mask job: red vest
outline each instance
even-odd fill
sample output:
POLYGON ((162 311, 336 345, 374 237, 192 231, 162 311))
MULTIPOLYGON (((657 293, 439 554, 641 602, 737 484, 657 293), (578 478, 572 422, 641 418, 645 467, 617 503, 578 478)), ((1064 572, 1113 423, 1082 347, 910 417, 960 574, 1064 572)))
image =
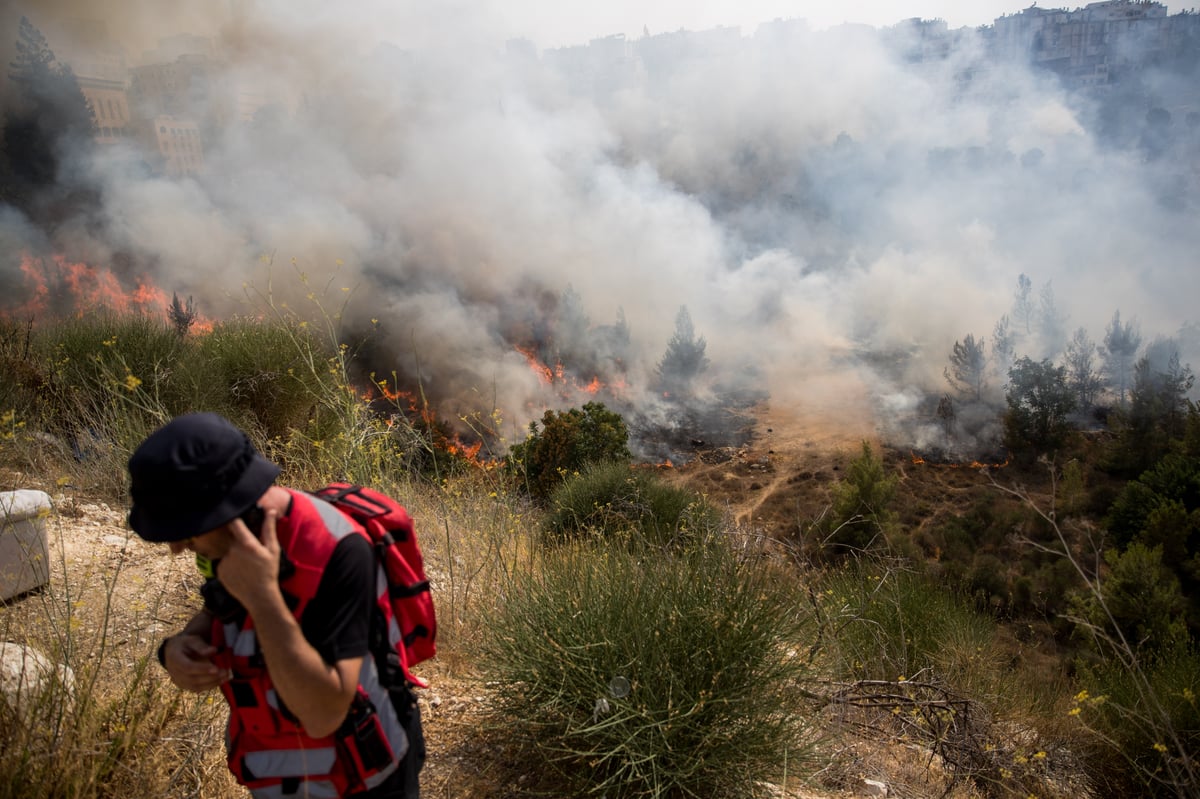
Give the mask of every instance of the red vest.
MULTIPOLYGON (((214 619, 212 641, 218 650, 213 663, 232 670, 233 678, 220 687, 231 708, 227 737, 228 766, 239 783, 250 789, 255 799, 273 799, 291 796, 324 797, 331 799, 377 786, 394 771, 407 748, 407 739, 386 689, 380 683, 372 654, 364 656, 357 692, 346 721, 335 734, 321 738, 311 738, 276 695, 258 644, 253 619, 244 614, 242 620, 224 623, 214 619)), ((323 572, 338 542, 347 534, 365 535, 362 529, 328 503, 289 488, 292 499, 289 513, 277 521, 277 535, 283 552, 295 571, 279 583, 284 597, 298 622, 316 592, 323 572)))

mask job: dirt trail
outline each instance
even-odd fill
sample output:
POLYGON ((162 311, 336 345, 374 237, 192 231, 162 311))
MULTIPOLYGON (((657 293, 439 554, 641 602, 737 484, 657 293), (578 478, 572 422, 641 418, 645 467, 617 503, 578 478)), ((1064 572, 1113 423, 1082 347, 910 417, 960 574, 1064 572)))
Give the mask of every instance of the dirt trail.
POLYGON ((771 534, 787 534, 810 509, 821 507, 844 464, 858 455, 863 441, 877 447, 880 442, 866 388, 853 375, 827 376, 806 385, 803 397, 775 397, 754 410, 755 429, 749 443, 741 447, 698 452, 694 459, 675 470, 674 479, 706 494, 710 500, 724 507, 737 525, 771 534))

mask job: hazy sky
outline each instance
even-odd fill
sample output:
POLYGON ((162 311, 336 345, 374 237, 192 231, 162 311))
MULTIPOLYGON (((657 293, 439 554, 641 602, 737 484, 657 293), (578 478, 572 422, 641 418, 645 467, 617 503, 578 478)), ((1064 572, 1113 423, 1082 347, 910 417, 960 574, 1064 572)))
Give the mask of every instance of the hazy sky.
MULTIPOLYGON (((649 2, 634 0, 613 0, 604 3, 552 0, 522 0, 503 4, 501 13, 511 25, 513 35, 524 35, 543 48, 583 42, 591 38, 620 33, 632 38, 640 37, 647 28, 652 34, 684 29, 696 30, 729 25, 741 27, 743 35, 751 35, 759 23, 779 18, 805 18, 815 30, 848 22, 884 26, 911 17, 942 18, 951 28, 989 24, 997 17, 1017 12, 1034 4, 1029 0, 905 0, 839 0, 835 2, 816 2, 812 0, 721 0, 713 2, 696 2, 692 0, 656 0, 649 2)), ((1042 7, 1081 7, 1085 2, 1047 2, 1043 0, 1042 7)), ((1177 13, 1194 5, 1186 2, 1167 2, 1169 13, 1177 13)))
MULTIPOLYGON (((811 0, 715 0, 707 3, 685 0, 612 0, 602 3, 573 0, 443 0, 436 5, 410 0, 377 3, 367 0, 316 7, 301 16, 283 0, 181 0, 166 6, 158 0, 0 0, 0 11, 12 3, 43 22, 56 17, 78 17, 108 20, 111 33, 123 39, 134 56, 155 44, 158 37, 183 31, 217 36, 232 18, 290 18, 292 28, 319 22, 320 28, 331 29, 350 20, 371 20, 358 34, 359 43, 377 37, 404 46, 460 36, 464 30, 473 30, 488 38, 528 38, 541 49, 585 43, 592 39, 620 33, 631 39, 683 29, 696 31, 722 26, 737 26, 746 37, 752 35, 759 24, 776 19, 805 19, 815 31, 849 22, 884 27, 912 17, 944 19, 951 28, 989 24, 1002 15, 1016 13, 1031 5, 1030 0, 838 0, 834 3, 811 0)), ((1087 2, 1041 0, 1042 8, 1078 8, 1087 2)), ((1171 0, 1165 4, 1171 14, 1195 7, 1194 0, 1171 0)))

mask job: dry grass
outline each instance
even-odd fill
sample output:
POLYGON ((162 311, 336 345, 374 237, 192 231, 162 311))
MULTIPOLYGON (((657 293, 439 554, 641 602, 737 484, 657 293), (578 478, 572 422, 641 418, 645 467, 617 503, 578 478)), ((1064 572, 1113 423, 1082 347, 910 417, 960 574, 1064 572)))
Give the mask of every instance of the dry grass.
MULTIPOLYGON (((476 649, 485 617, 511 586, 513 575, 533 567, 536 518, 528 504, 502 489, 493 475, 482 471, 434 484, 413 482, 391 488, 414 514, 439 608, 439 657, 418 669, 433 685, 421 697, 430 757, 422 781, 428 797, 506 797, 527 794, 539 777, 515 757, 509 742, 491 734, 494 697, 506 687, 485 684, 476 672, 476 649)), ((51 588, 0 608, 0 630, 22 630, 26 640, 48 644, 66 627, 76 637, 76 659, 96 650, 102 640, 107 651, 96 673, 98 707, 119 699, 135 666, 152 655, 161 637, 178 629, 199 604, 199 578, 190 562, 128 536, 123 505, 71 496, 73 490, 21 475, 9 483, 67 495, 57 500, 49 531, 56 565, 51 588)), ((245 797, 225 769, 221 740, 226 709, 218 694, 195 697, 175 691, 155 665, 137 690, 155 698, 154 712, 142 721, 118 766, 83 796, 245 797)), ((866 778, 890 785, 894 796, 1006 796, 999 788, 984 790, 939 752, 940 738, 922 740, 897 734, 890 708, 853 709, 856 715, 833 711, 834 702, 824 715, 827 736, 820 750, 824 765, 803 780, 793 772, 774 795, 815 799, 861 795, 866 778)), ((728 506, 758 508, 743 519, 783 524, 801 512, 801 498, 784 496, 789 489, 824 493, 851 452, 822 453, 805 449, 797 462, 749 448, 724 462, 674 470, 673 479, 702 486, 727 473, 728 506), (762 489, 770 484, 781 496, 763 503, 762 489), (778 508, 778 517, 764 517, 767 508, 778 508)), ((1040 701, 1045 717, 1033 717, 1034 708, 1013 703, 1010 714, 992 714, 982 735, 971 739, 1037 763, 1054 764, 1037 796, 1088 795, 1070 753, 1071 732, 1064 707, 1044 698, 1055 693, 1050 687, 1040 701), (1047 719, 1060 716, 1060 730, 1047 732, 1047 719)), ((740 528, 757 543, 746 555, 765 558, 786 552, 766 528, 746 523, 740 528)), ((1046 665, 1036 644, 1011 640, 1005 652, 1012 664, 1046 665)), ((955 480, 973 480, 971 473, 960 473, 955 480)))

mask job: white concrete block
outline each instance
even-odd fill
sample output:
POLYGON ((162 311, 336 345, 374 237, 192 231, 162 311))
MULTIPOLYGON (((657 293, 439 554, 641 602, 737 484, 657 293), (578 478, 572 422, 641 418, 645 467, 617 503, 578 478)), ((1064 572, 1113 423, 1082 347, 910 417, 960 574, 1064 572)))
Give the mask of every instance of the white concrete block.
POLYGON ((45 492, 34 490, 0 491, 0 600, 4 600, 42 586, 49 582, 49 558, 45 522, 50 510, 50 498, 45 492))

